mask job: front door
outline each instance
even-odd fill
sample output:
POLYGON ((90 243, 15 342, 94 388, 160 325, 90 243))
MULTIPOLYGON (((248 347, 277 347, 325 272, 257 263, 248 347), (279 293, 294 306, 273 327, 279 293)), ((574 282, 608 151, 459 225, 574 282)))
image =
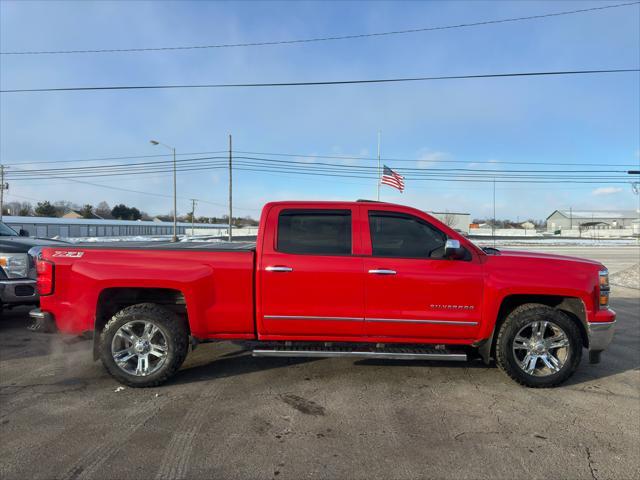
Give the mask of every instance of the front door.
POLYGON ((261 338, 277 340, 279 336, 307 340, 347 339, 364 335, 364 292, 363 257, 353 255, 354 234, 352 209, 301 209, 277 207, 270 215, 269 225, 278 222, 275 234, 265 238, 260 264, 258 269, 261 307, 258 316, 261 338))
POLYGON ((368 217, 372 255, 365 257, 365 326, 367 335, 373 337, 386 337, 400 341, 428 339, 434 343, 445 343, 449 340, 473 339, 480 325, 483 287, 482 267, 475 255, 470 250, 463 260, 444 259, 444 245, 448 236, 422 217, 382 210, 369 210, 368 217))

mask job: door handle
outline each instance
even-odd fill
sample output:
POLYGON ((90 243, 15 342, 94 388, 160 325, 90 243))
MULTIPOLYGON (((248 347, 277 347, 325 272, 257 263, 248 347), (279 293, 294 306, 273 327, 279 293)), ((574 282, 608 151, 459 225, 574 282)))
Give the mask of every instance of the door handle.
POLYGON ((396 271, 395 270, 385 269, 373 269, 368 271, 369 274, 386 275, 395 275, 396 271))
POLYGON ((264 270, 271 272, 292 272, 293 268, 286 266, 267 266, 264 270))

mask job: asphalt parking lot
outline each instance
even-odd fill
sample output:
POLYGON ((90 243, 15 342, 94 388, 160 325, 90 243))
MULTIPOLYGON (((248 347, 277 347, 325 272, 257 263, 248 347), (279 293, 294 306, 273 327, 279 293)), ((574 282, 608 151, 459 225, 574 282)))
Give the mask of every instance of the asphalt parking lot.
MULTIPOLYGON (((495 368, 476 363, 461 364, 426 362, 361 361, 350 359, 299 359, 253 358, 234 344, 204 344, 192 353, 177 377, 165 386, 153 389, 121 388, 91 357, 91 343, 25 331, 25 310, 8 313, 0 324, 0 478, 9 479, 275 478, 280 479, 319 478, 591 478, 640 478, 640 290, 613 287, 611 304, 618 313, 618 328, 614 341, 599 365, 589 365, 585 358, 575 376, 559 389, 537 390, 519 387, 495 368)), ((638 248, 544 247, 545 250, 600 259, 614 272, 638 261, 638 248)))

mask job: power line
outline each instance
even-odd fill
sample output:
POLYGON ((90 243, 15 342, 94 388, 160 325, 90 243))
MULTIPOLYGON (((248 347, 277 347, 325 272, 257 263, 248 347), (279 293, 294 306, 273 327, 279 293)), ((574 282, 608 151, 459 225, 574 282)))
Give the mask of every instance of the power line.
MULTIPOLYGON (((602 180, 587 181, 567 180, 559 180, 555 181, 547 180, 496 180, 497 183, 558 183, 562 184, 566 183, 603 184, 623 184, 630 183, 627 181, 607 181, 603 182, 602 180)), ((473 182, 493 182, 493 175, 491 178, 483 179, 463 179, 441 178, 411 178, 407 177, 408 180, 426 181, 473 182)), ((323 176, 353 178, 377 179, 377 176, 351 175, 341 175, 324 173, 323 176)), ((242 170, 259 172, 272 173, 272 171, 264 169, 238 167, 234 170, 242 170)), ((318 175, 320 174, 309 172, 295 172, 296 175, 318 175)))
MULTIPOLYGON (((531 165, 579 166, 592 166, 625 167, 634 166, 637 164, 619 164, 597 163, 590 163, 580 162, 579 164, 573 163, 551 162, 527 162, 505 161, 493 160, 495 161, 471 161, 467 160, 435 159, 431 160, 425 159, 414 159, 387 157, 384 157, 380 159, 389 162, 421 162, 434 163, 491 164, 531 165)), ((334 155, 312 155, 293 153, 259 152, 234 150, 234 152, 251 155, 274 156, 294 157, 314 159, 318 158, 323 159, 353 160, 358 161, 372 161, 377 160, 377 157, 356 156, 334 155)))
MULTIPOLYGON (((608 167, 636 167, 634 163, 624 164, 594 163, 582 162, 578 163, 558 162, 530 162, 494 160, 488 161, 441 159, 407 158, 381 157, 381 161, 392 162, 416 162, 466 164, 509 165, 541 165, 582 167, 583 166, 608 167)), ((66 160, 56 160, 4 163, 5 166, 16 166, 73 163, 85 163, 123 160, 132 159, 140 159, 164 157, 171 157, 171 154, 156 154, 154 155, 137 155, 102 157, 82 158, 66 160)), ((350 160, 354 161, 375 161, 377 157, 339 155, 329 155, 274 152, 263 152, 234 150, 235 153, 264 156, 291 157, 314 159, 350 160)), ((227 154, 227 150, 212 151, 177 153, 178 157, 201 155, 227 154)), ((128 163, 133 166, 146 164, 147 162, 128 163)), ((99 165, 99 167, 108 167, 117 165, 99 165)), ((178 163, 188 159, 180 158, 178 163)))
MULTIPOLYGON (((128 189, 120 187, 112 186, 108 185, 69 178, 55 176, 48 174, 44 177, 50 178, 54 178, 64 180, 68 180, 73 182, 115 190, 146 195, 159 197, 170 198, 174 198, 170 195, 166 195, 158 193, 141 191, 132 189, 128 189)), ((226 207, 227 205, 203 200, 200 200, 201 202, 213 205, 226 207)), ((256 210, 255 208, 235 207, 242 210, 252 211, 256 210)), ((181 199, 185 199, 185 197, 177 197, 181 199)))
MULTIPOLYGON (((464 177, 476 177, 497 176, 505 178, 518 178, 537 177, 541 178, 596 179, 605 180, 626 178, 626 170, 548 170, 543 169, 531 170, 492 170, 473 168, 400 168, 401 172, 412 177, 442 175, 446 174, 451 176, 464 177)), ((39 178, 43 175, 55 175, 67 178, 83 178, 146 175, 157 173, 168 172, 172 170, 165 160, 160 162, 152 162, 148 165, 137 165, 133 167, 125 164, 118 166, 104 166, 76 167, 56 169, 28 170, 22 170, 11 173, 10 180, 34 180, 39 178)), ((371 166, 336 164, 323 162, 310 163, 297 161, 238 156, 238 164, 246 166, 256 166, 276 170, 340 173, 375 173, 377 167, 371 166)), ((225 161, 220 157, 202 157, 191 159, 180 159, 179 172, 214 169, 225 165, 225 161)))
POLYGON ((24 93, 47 92, 92 91, 101 91, 179 89, 226 88, 259 88, 305 86, 321 86, 392 83, 413 82, 441 80, 502 78, 548 76, 587 75, 596 74, 640 72, 638 68, 631 69, 611 69, 589 70, 562 71, 524 72, 490 74, 413 77, 378 79, 345 80, 335 81, 284 82, 264 83, 211 84, 156 85, 97 86, 23 89, 16 89, 0 90, 0 93, 24 93))
MULTIPOLYGON (((165 157, 172 157, 172 154, 155 154, 153 155, 116 156, 110 157, 84 158, 82 159, 58 160, 36 161, 9 163, 5 163, 6 166, 19 165, 51 164, 66 163, 88 162, 109 161, 113 161, 131 159, 139 159, 165 157)), ((177 157, 191 155, 204 155, 226 153, 226 150, 221 150, 219 151, 196 152, 180 153, 176 153, 177 157)))
MULTIPOLYGON (((627 170, 613 170, 609 169, 603 170, 516 170, 501 169, 499 170, 491 169, 467 168, 441 168, 423 167, 419 168, 413 167, 401 167, 401 171, 448 171, 489 172, 493 174, 497 173, 506 172, 532 173, 536 172, 563 173, 627 173, 627 170)), ((304 166, 312 166, 316 165, 343 168, 377 170, 377 166, 367 166, 316 162, 312 163, 299 161, 287 160, 279 160, 268 158, 237 156, 236 158, 249 160, 264 161, 286 164, 294 164, 304 166)), ((415 160, 416 162, 421 160, 415 160)))
MULTIPOLYGON (((420 172, 410 172, 405 175, 408 180, 479 181, 496 178, 505 183, 619 183, 628 183, 625 176, 581 175, 569 174, 555 175, 542 172, 535 174, 501 173, 497 171, 458 172, 449 173, 445 170, 431 172, 428 170, 420 172)), ((334 167, 312 166, 268 165, 270 164, 243 161, 239 160, 237 170, 242 170, 269 173, 276 173, 334 177, 376 179, 375 172, 350 169, 346 168, 338 169, 334 167)), ((67 180, 82 178, 126 176, 163 172, 169 172, 171 168, 165 167, 164 168, 132 173, 123 171, 114 173, 81 174, 70 176, 55 176, 50 173, 33 173, 31 177, 17 177, 13 180, 40 180, 42 176, 67 180)), ((181 172, 218 170, 225 168, 224 161, 193 166, 184 166, 178 170, 181 172)))
POLYGON ((633 2, 566 11, 519 17, 483 21, 442 26, 428 27, 372 33, 320 37, 301 39, 223 44, 135 48, 119 48, 75 50, 33 51, 22 51, 0 52, 0 55, 48 55, 92 53, 124 53, 158 51, 168 51, 229 48, 286 45, 312 43, 398 35, 419 33, 433 31, 454 29, 533 20, 583 13, 623 7, 634 5, 640 2, 633 2))
MULTIPOLYGON (((131 164, 99 165, 42 169, 21 170, 9 174, 14 177, 29 175, 38 173, 75 174, 96 172, 101 173, 106 173, 122 171, 147 173, 152 169, 172 164, 173 160, 160 160, 162 161, 143 162, 131 164)), ((454 172, 474 172, 507 173, 511 172, 522 173, 565 173, 570 174, 593 173, 626 173, 628 170, 613 170, 609 168, 604 170, 584 169, 574 170, 542 169, 529 170, 517 169, 504 169, 460 168, 408 167, 402 167, 403 172, 439 171, 454 172)), ((354 169, 377 170, 375 166, 354 165, 322 162, 315 162, 311 163, 297 160, 285 160, 257 157, 237 156, 238 159, 276 164, 300 166, 300 168, 314 168, 323 166, 334 167, 338 169, 354 169)), ((208 165, 220 164, 226 158, 222 156, 211 156, 180 159, 176 162, 181 165, 191 165, 198 164, 204 161, 208 165), (221 160, 215 163, 210 160, 221 160)))
MULTIPOLYGON (((158 165, 172 165, 174 160, 161 160, 163 161, 143 162, 127 164, 102 165, 56 168, 45 169, 25 170, 21 169, 17 174, 23 174, 26 172, 58 172, 62 173, 69 172, 94 171, 92 170, 103 171, 109 171, 121 169, 125 169, 128 171, 133 171, 152 167, 158 165)), ((184 159, 179 159, 176 163, 194 162, 202 160, 223 159, 227 157, 217 156, 212 156, 208 157, 200 157, 184 159)))

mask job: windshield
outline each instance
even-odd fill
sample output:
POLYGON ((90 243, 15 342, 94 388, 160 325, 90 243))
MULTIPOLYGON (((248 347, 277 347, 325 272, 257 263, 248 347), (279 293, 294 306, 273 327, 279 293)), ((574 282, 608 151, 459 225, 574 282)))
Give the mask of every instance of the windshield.
POLYGON ((16 232, 9 227, 3 223, 0 223, 0 236, 18 236, 17 232, 16 232))

